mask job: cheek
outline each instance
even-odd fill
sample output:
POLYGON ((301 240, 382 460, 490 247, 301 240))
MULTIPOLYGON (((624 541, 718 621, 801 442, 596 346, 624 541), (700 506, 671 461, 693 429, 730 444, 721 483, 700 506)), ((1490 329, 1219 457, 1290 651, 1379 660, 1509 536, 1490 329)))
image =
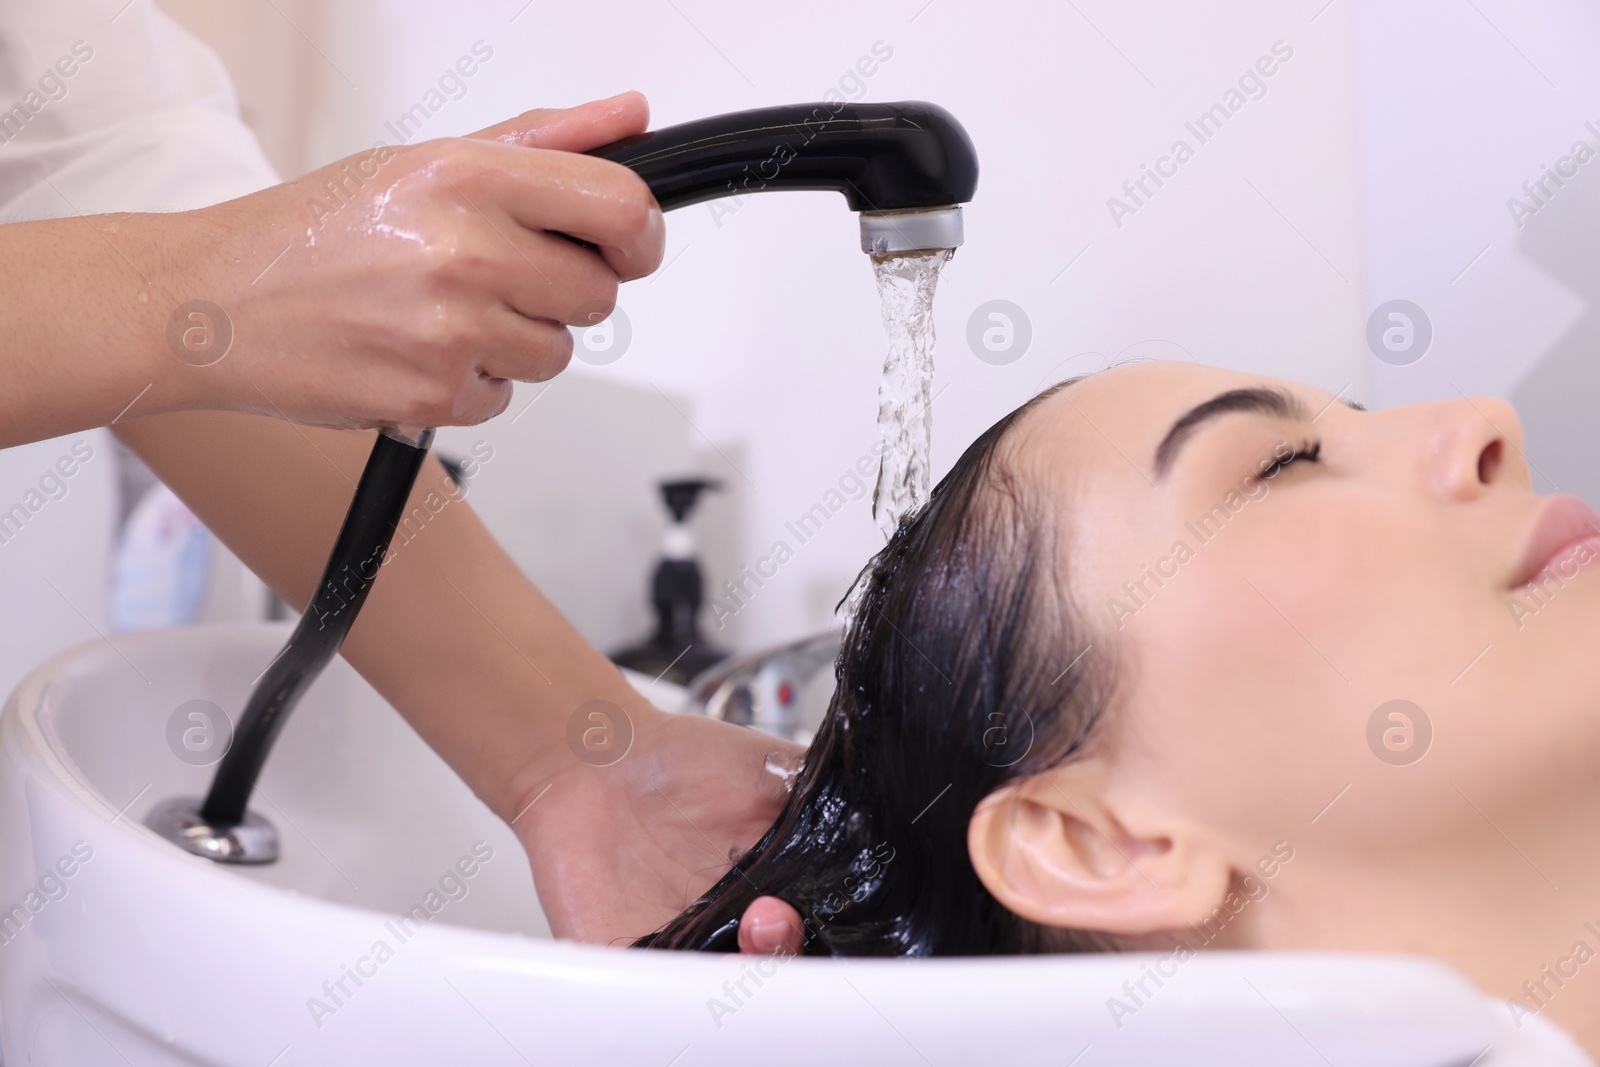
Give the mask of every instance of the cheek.
POLYGON ((1131 624, 1131 721, 1139 724, 1134 747, 1145 757, 1147 781, 1159 782, 1180 808, 1228 836, 1259 840, 1286 834, 1285 826, 1303 827, 1340 787, 1364 755, 1348 686, 1250 585, 1219 567, 1198 570, 1160 591, 1166 602, 1156 601, 1131 624))
POLYGON ((1248 837, 1304 828, 1346 784, 1384 767, 1369 746, 1368 720, 1379 706, 1398 698, 1442 708, 1449 682, 1483 646, 1491 608, 1481 593, 1475 606, 1465 594, 1474 588, 1457 561, 1443 554, 1414 515, 1341 501, 1334 509, 1283 496, 1248 506, 1217 534, 1196 545, 1194 555, 1124 628, 1134 663, 1131 685, 1141 747, 1190 811, 1248 837))
POLYGON ((1232 586, 1239 602, 1232 618, 1258 635, 1271 630, 1274 653, 1320 668, 1328 680, 1359 700, 1407 697, 1411 689, 1453 679, 1501 630, 1508 610, 1464 540, 1437 526, 1444 519, 1437 509, 1420 509, 1389 497, 1308 493, 1274 499, 1255 526, 1240 526, 1234 544, 1217 543, 1209 560, 1214 597, 1222 598, 1232 586))
POLYGON ((1249 507, 1148 598, 1114 638, 1128 653, 1111 739, 1139 785, 1232 846, 1244 863, 1274 839, 1286 839, 1299 849, 1301 877, 1319 870, 1336 879, 1364 864, 1404 865, 1450 841, 1495 857, 1502 845, 1479 811, 1588 812, 1600 803, 1600 780, 1592 771, 1600 746, 1600 659, 1591 649, 1600 621, 1600 574, 1588 574, 1519 631, 1481 548, 1459 530, 1439 529, 1440 516, 1382 497, 1327 500, 1284 494, 1252 516, 1249 507), (1405 701, 1420 712, 1426 725, 1392 718, 1393 701, 1405 701))

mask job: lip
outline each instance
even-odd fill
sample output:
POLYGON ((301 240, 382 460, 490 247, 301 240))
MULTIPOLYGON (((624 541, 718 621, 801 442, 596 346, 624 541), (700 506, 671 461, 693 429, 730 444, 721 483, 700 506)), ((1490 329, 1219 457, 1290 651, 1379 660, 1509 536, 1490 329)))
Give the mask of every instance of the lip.
POLYGON ((1533 582, 1552 564, 1564 558, 1568 552, 1585 541, 1595 542, 1596 555, 1600 557, 1600 515, 1580 499, 1569 495, 1558 495, 1550 498, 1538 515, 1511 587, 1520 588, 1533 582))

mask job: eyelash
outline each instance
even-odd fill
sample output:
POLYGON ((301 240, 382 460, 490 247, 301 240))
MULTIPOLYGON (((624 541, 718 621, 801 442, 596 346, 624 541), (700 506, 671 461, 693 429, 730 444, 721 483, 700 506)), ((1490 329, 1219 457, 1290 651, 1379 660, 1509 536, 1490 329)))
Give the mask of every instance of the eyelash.
POLYGON ((1303 461, 1315 463, 1320 461, 1321 441, 1298 446, 1286 456, 1274 458, 1271 463, 1261 470, 1259 477, 1264 480, 1272 478, 1296 462, 1303 461))

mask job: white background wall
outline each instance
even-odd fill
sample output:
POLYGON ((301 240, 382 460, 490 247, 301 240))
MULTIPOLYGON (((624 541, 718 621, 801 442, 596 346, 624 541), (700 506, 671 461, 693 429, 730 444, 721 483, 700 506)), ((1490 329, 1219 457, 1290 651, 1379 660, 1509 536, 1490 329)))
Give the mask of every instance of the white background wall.
POLYGON ((1594 462, 1593 420, 1600 394, 1600 332, 1589 320, 1591 299, 1600 289, 1600 136, 1584 125, 1600 126, 1600 69, 1593 61, 1600 38, 1600 8, 1575 0, 1537 2, 1418 0, 1404 4, 1365 3, 1360 8, 1359 48, 1364 142, 1363 180, 1372 305, 1405 298, 1425 309, 1434 329, 1434 344, 1422 359, 1406 367, 1374 363, 1374 396, 1385 405, 1486 393, 1512 398, 1524 420, 1535 486, 1540 492, 1573 491, 1600 505, 1600 466, 1594 462), (1598 155, 1541 207, 1528 199, 1522 183, 1535 180, 1581 139, 1598 155), (1519 221, 1507 204, 1512 197, 1539 210, 1519 221))
MULTIPOLYGON (((966 0, 758 7, 708 0, 522 6, 518 1, 442 7, 424 2, 348 4, 324 17, 312 161, 364 148, 478 38, 496 49, 464 97, 433 118, 428 134, 470 130, 527 107, 568 104, 632 87, 649 93, 658 125, 759 105, 820 99, 880 40, 894 53, 865 84, 864 100, 931 99, 958 115, 977 143, 983 174, 966 222, 969 241, 946 270, 936 307, 940 399, 933 406, 936 467, 943 469, 980 430, 1052 379, 1138 352, 1269 370, 1363 393, 1364 355, 1352 345, 1362 315, 1351 8, 1273 3, 1236 3, 1205 13, 1188 4, 977 4, 966 0), (1207 107, 1280 38, 1295 50, 1262 99, 1249 104, 1136 216, 1114 226, 1105 200, 1185 133, 1181 124, 1207 107), (994 297, 1018 303, 1033 322, 1032 349, 1011 367, 979 362, 963 339, 971 311, 994 297)), ((730 487, 711 507, 736 514, 734 552, 710 559, 715 585, 765 550, 872 445, 882 335, 868 261, 857 249, 856 220, 834 194, 770 194, 719 218, 704 205, 671 216, 666 270, 625 288, 621 301, 635 328, 631 350, 617 364, 573 373, 681 394, 691 400, 692 438, 736 459, 737 470, 707 447, 708 471, 730 487)), ((836 518, 738 615, 732 634, 739 643, 765 642, 820 627, 860 564, 881 543, 862 499, 836 518)), ((599 595, 637 603, 639 586, 604 559, 564 558, 599 595)), ((500 467, 481 486, 480 507, 502 492, 529 493, 538 476, 500 467)), ((635 488, 597 484, 596 496, 635 488)), ((523 531, 499 527, 515 546, 523 531)))
MULTIPOLYGON (((558 3, 347 0, 344 4, 240 2, 231 12, 170 0, 222 50, 273 159, 287 174, 369 146, 480 38, 495 49, 462 97, 432 117, 425 136, 465 132, 529 107, 564 105, 634 87, 649 94, 658 126, 740 108, 821 98, 879 40, 894 51, 860 94, 866 100, 929 99, 950 108, 974 136, 983 170, 961 249, 939 287, 935 467, 942 471, 983 427, 1052 380, 1134 355, 1195 360, 1285 375, 1383 404, 1484 390, 1511 395, 1584 313, 1584 296, 1526 261, 1503 201, 1600 116, 1592 62, 1600 24, 1577 2, 1383 2, 1003 3, 945 0, 754 7, 717 0, 558 3), (1423 304, 1436 324, 1435 348, 1411 368, 1381 367, 1365 348, 1366 315, 1393 295, 1423 304), (1032 321, 1032 348, 1010 367, 981 363, 964 341, 972 310, 995 297, 1018 303, 1032 321), (1294 56, 1203 146, 1185 129, 1280 39, 1294 56), (1196 156, 1118 228, 1105 203, 1182 136, 1196 156)), ((671 215, 666 269, 622 291, 634 338, 624 358, 606 368, 577 365, 523 417, 445 436, 457 451, 486 436, 498 450, 472 497, 516 556, 595 641, 611 647, 645 628, 644 587, 659 521, 649 479, 698 469, 729 486, 704 513, 713 586, 761 554, 871 446, 882 335, 868 261, 856 249, 855 221, 834 194, 772 194, 719 219, 704 205, 671 215)), ((718 637, 726 644, 755 645, 817 629, 879 539, 863 499, 832 520, 718 637)), ((34 646, 85 639, 85 621, 13 583, 34 558, 0 545, 0 585, 22 606, 34 646)), ((62 509, 37 551, 94 554, 99 535, 62 509)), ((26 478, 37 456, 0 454, 0 478, 26 478)))

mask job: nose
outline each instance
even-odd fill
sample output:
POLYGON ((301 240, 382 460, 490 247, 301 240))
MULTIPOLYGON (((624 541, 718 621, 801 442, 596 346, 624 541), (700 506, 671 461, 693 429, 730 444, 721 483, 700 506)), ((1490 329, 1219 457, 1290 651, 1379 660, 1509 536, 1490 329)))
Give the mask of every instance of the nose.
POLYGON ((1461 503, 1477 499, 1493 487, 1507 483, 1526 486, 1530 483, 1523 448, 1523 433, 1519 417, 1509 403, 1494 397, 1461 398, 1428 406, 1427 472, 1430 485, 1444 499, 1461 503))

